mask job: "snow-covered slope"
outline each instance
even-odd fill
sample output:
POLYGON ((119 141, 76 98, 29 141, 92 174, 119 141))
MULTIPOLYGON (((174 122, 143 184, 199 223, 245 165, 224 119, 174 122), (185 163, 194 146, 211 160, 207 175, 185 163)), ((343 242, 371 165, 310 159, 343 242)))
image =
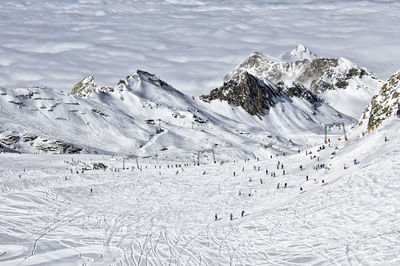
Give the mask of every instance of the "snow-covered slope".
POLYGON ((123 161, 121 157, 98 155, 70 155, 0 154, 0 264, 5 265, 246 265, 399 265, 400 244, 399 231, 400 209, 400 181, 398 174, 400 167, 399 123, 393 119, 387 119, 379 129, 358 140, 351 138, 349 142, 333 139, 323 149, 320 144, 297 153, 268 157, 259 161, 249 156, 246 161, 231 159, 227 161, 217 157, 217 164, 201 162, 200 166, 194 166, 192 158, 139 159, 139 170, 135 161, 123 161), (94 164, 102 162, 108 170, 90 170, 94 164), (231 212, 234 219, 228 220, 231 212), (390 141, 384 141, 386 135, 390 141), (353 164, 355 158, 359 163, 353 164), (273 178, 271 172, 277 173, 273 178))
POLYGON ((0 142, 13 150, 25 152, 51 152, 72 153, 85 152, 135 154, 143 156, 164 153, 179 153, 184 150, 193 152, 206 149, 223 149, 233 147, 237 156, 241 157, 255 154, 272 153, 283 145, 287 151, 299 144, 298 132, 311 135, 315 138, 321 138, 323 123, 342 121, 353 122, 349 118, 322 102, 303 88, 296 88, 287 92, 271 83, 266 84, 255 77, 251 76, 252 83, 244 89, 252 89, 255 84, 254 92, 257 97, 260 88, 269 88, 272 99, 259 98, 256 107, 258 117, 248 113, 247 104, 251 104, 254 99, 235 94, 231 95, 231 99, 243 100, 241 105, 217 101, 206 102, 185 95, 154 75, 147 72, 138 70, 136 74, 122 79, 115 87, 101 88, 96 85, 93 77, 84 78, 74 87, 71 93, 57 92, 49 88, 3 89, 0 94, 1 118, 0 142), (268 151, 261 147, 269 147, 268 151))
POLYGON ((279 59, 265 56, 260 53, 255 53, 250 56, 231 73, 227 75, 225 79, 227 80, 242 73, 247 72, 261 79, 268 79, 283 86, 292 87, 299 83, 324 99, 333 107, 354 118, 358 118, 372 97, 382 85, 384 83, 371 74, 367 69, 358 67, 357 65, 344 58, 323 58, 316 55, 302 45, 298 45, 298 47, 291 51, 280 56, 279 59))

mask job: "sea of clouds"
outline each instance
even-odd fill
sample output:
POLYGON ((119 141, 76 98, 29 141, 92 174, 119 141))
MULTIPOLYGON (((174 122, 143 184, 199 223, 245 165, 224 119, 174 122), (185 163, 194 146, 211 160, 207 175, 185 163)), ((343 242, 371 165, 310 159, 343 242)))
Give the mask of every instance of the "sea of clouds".
POLYGON ((0 0, 0 87, 46 86, 61 90, 68 90, 85 75, 93 75, 101 87, 115 85, 120 79, 140 69, 155 73, 178 89, 189 94, 200 95, 221 84, 224 76, 255 50, 273 56, 277 56, 301 43, 320 56, 336 57, 341 56, 348 58, 361 66, 365 66, 381 78, 387 78, 400 68, 400 1, 357 1, 335 0, 328 1, 302 0, 160 0, 0 0))

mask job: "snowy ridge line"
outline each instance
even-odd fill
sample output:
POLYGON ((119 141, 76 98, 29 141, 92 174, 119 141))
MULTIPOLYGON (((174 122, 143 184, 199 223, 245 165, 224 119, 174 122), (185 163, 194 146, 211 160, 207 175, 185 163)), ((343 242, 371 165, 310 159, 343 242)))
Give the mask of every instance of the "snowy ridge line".
MULTIPOLYGON (((15 151, 34 153, 83 153, 141 155, 161 153, 180 156, 193 151, 193 146, 198 150, 207 150, 219 147, 228 147, 234 149, 227 153, 223 152, 222 156, 242 158, 251 157, 258 157, 264 154, 274 153, 259 147, 266 147, 271 140, 266 139, 266 135, 274 136, 276 144, 289 152, 290 148, 284 147, 288 141, 284 135, 300 132, 318 138, 315 129, 327 122, 335 122, 339 119, 349 124, 353 118, 341 114, 326 103, 311 104, 308 98, 287 95, 282 92, 277 94, 273 101, 273 108, 265 109, 264 115, 252 115, 242 106, 235 106, 224 101, 205 101, 187 96, 161 80, 156 75, 139 70, 135 75, 129 76, 115 87, 99 88, 92 77, 83 78, 73 89, 71 93, 57 93, 47 88, 32 88, 13 90, 5 90, 6 95, 0 96, 0 104, 5 114, 0 120, 4 126, 0 136, 0 142, 15 151), (73 108, 68 104, 61 103, 75 103, 73 108)), ((257 84, 251 83, 255 91, 259 89, 257 84)), ((273 85, 269 84, 273 90, 280 90, 273 85)), ((291 140, 296 142, 296 136, 291 140)))

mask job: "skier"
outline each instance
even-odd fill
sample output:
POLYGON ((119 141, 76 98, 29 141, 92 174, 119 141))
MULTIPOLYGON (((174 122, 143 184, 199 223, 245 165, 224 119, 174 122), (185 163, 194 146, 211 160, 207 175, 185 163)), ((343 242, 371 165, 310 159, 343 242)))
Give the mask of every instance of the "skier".
POLYGON ((287 188, 287 183, 285 183, 284 186, 284 188, 287 188))
POLYGON ((322 184, 324 184, 324 179, 322 179, 322 184))
POLYGON ((233 172, 233 176, 235 177, 235 172, 233 172))
POLYGON ((240 189, 238 194, 239 194, 240 197, 241 195, 241 191, 240 189))
POLYGON ((303 191, 303 189, 304 188, 300 187, 300 191, 303 191))
POLYGON ((266 171, 266 175, 268 175, 268 168, 266 171))
POLYGON ((353 162, 354 162, 354 166, 355 165, 357 164, 357 160, 355 158, 353 162))
POLYGON ((285 170, 283 170, 283 175, 285 175, 285 170))
POLYGON ((218 219, 217 214, 215 214, 215 221, 219 220, 218 219))
POLYGON ((233 215, 234 214, 230 213, 230 221, 234 220, 233 219, 233 215))
POLYGON ((303 170, 303 166, 301 164, 300 166, 300 170, 303 170))
POLYGON ((261 177, 260 179, 260 183, 263 184, 263 181, 261 177))
POLYGON ((245 211, 243 210, 242 209, 241 216, 241 217, 245 217, 244 216, 245 211))
POLYGON ((278 181, 277 188, 278 190, 280 186, 280 183, 278 181))
POLYGON ((306 181, 308 181, 309 177, 310 176, 306 175, 306 181))

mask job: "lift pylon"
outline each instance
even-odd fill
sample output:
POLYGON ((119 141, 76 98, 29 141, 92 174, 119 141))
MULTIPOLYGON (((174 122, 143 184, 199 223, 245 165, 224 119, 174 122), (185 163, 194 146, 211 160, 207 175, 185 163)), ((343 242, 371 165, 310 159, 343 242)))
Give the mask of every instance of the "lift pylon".
POLYGON ((348 140, 346 133, 345 126, 344 122, 338 122, 340 123, 335 123, 325 124, 325 144, 328 144, 328 140, 327 135, 328 128, 332 127, 333 126, 338 126, 343 128, 343 133, 345 140, 345 141, 349 141, 348 140))

